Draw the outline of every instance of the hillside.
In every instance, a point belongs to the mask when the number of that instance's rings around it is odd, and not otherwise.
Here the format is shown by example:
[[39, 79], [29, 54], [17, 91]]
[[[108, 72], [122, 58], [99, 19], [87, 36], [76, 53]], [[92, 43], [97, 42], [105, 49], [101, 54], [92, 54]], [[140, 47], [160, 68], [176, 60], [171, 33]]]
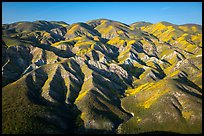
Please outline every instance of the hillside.
[[195, 24], [190, 24], [178, 25], [163, 21], [154, 24], [147, 22], [136, 22], [129, 25], [117, 21], [105, 19], [98, 19], [85, 22], [80, 22], [72, 24], [68, 24], [62, 21], [45, 21], [41, 20], [32, 22], [18, 22], [11, 24], [2, 24], [2, 128], [3, 134], [68, 134], [72, 133], [87, 134], [95, 133], [124, 134], [169, 133], [185, 134], [189, 133], [194, 134], [202, 134], [202, 26]]

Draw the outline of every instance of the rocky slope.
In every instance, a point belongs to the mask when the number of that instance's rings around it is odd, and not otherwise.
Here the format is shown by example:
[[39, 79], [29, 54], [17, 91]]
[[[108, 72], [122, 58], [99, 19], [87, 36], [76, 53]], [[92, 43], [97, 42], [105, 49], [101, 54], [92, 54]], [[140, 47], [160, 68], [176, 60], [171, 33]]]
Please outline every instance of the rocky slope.
[[161, 22], [154, 24], [146, 22], [137, 22], [130, 25], [111, 20], [103, 19], [98, 19], [89, 21], [85, 23], [80, 22], [69, 25], [64, 22], [50, 21], [20, 22], [2, 25], [2, 129], [4, 134], [29, 133], [86, 133], [112, 133], [127, 134], [150, 133], [202, 133], [202, 26], [194, 24], [177, 25], [166, 22]]

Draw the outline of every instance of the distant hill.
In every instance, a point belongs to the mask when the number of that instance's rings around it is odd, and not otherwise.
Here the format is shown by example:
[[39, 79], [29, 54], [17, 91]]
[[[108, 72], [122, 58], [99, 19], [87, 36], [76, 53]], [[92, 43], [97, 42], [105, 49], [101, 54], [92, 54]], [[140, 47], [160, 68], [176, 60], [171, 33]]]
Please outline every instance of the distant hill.
[[145, 26], [152, 25], [152, 23], [141, 21], [142, 22], [138, 22], [130, 24], [130, 26], [138, 28]]

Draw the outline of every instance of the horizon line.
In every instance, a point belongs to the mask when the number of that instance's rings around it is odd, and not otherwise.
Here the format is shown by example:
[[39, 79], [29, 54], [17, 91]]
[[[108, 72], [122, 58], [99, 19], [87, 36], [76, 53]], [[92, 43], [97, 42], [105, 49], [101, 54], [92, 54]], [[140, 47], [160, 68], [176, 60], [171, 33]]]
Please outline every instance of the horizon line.
[[117, 20], [115, 20], [104, 18], [100, 18], [96, 19], [92, 19], [87, 21], [82, 22], [84, 21], [72, 22], [74, 23], [68, 23], [67, 21], [61, 20], [46, 20], [42, 19], [36, 20], [30, 21], [32, 20], [28, 21], [30, 20], [26, 21], [28, 20], [21, 20], [9, 23], [3, 23], [3, 19], [2, 21], [2, 25], [12, 24], [16, 23], [25, 22], [30, 22], [43, 21], [50, 22], [55, 21], [60, 22], [64, 22], [70, 25], [77, 23], [83, 22], [81, 23], [87, 23], [91, 21], [98, 20], [107, 20], [119, 22], [124, 24], [129, 25], [140, 22], [144, 22], [148, 23], [155, 24], [159, 23], [164, 22], [170, 23], [174, 25], [184, 25], [189, 24], [198, 25], [202, 26], [202, 22], [201, 24], [197, 23], [193, 23], [191, 22], [182, 24], [178, 24], [166, 21], [162, 20], [164, 21], [159, 21], [154, 23], [147, 21], [143, 21], [145, 20], [138, 21], [128, 24], [125, 23]]

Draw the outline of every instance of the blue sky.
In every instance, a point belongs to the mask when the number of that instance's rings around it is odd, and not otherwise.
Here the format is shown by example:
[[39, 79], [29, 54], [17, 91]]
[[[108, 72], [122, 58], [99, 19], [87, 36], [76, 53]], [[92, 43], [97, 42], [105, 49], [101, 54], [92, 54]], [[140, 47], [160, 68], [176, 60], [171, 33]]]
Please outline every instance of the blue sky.
[[162, 21], [165, 21], [180, 25], [181, 24], [191, 23], [202, 24], [202, 2], [2, 2], [2, 22], [3, 24], [7, 23], [11, 23], [19, 21], [33, 21], [37, 20], [58, 21], [64, 21], [70, 24], [78, 22], [86, 22], [95, 19], [104, 18], [119, 21], [124, 23], [129, 24], [140, 21], [144, 21], [148, 22], [155, 23]]

